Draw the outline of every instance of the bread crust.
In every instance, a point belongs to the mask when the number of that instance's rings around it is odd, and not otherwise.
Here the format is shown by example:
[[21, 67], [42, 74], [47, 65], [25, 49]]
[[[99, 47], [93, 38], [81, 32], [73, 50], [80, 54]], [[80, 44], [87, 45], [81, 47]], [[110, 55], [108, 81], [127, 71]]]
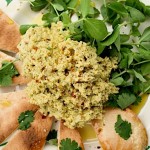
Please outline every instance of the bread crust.
[[17, 131], [16, 135], [13, 137], [3, 149], [4, 150], [42, 150], [44, 147], [46, 140], [46, 138], [52, 126], [53, 121], [53, 117], [51, 117], [51, 118], [47, 116], [48, 117], [43, 117], [41, 113], [40, 112], [36, 112], [34, 121], [33, 122], [30, 128], [24, 131]]
[[19, 92], [2, 93], [0, 95], [0, 122], [1, 120], [0, 127], [0, 143], [1, 143], [15, 130], [18, 126], [18, 118], [20, 114], [21, 113], [27, 110], [31, 110], [35, 111], [39, 108], [37, 106], [33, 105], [28, 102], [28, 98], [24, 91], [17, 91]]
[[19, 29], [19, 25], [8, 17], [1, 9], [0, 12], [0, 49], [3, 50], [9, 51], [15, 53], [19, 52], [18, 51], [17, 45], [18, 45], [21, 39], [21, 35]]
[[22, 62], [18, 60], [19, 61], [14, 61], [15, 60], [15, 58], [8, 55], [0, 51], [0, 69], [1, 67], [1, 63], [4, 61], [8, 61], [12, 62], [13, 61], [16, 68], [20, 75], [18, 76], [16, 76], [12, 78], [13, 84], [13, 85], [17, 85], [28, 84], [26, 83], [30, 82], [31, 79], [24, 77], [22, 73], [23, 72], [22, 69]]
[[61, 140], [68, 138], [70, 138], [73, 142], [73, 140], [77, 142], [78, 144], [82, 149], [83, 150], [84, 150], [84, 146], [80, 135], [77, 129], [70, 129], [64, 125], [63, 121], [60, 121], [59, 135], [58, 140], [58, 144], [60, 145]]

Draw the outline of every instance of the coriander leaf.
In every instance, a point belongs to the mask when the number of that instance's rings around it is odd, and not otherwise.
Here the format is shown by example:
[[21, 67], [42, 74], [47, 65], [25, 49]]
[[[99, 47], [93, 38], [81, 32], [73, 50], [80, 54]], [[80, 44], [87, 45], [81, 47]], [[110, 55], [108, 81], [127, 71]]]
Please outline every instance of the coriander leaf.
[[0, 144], [0, 146], [3, 146], [7, 144], [9, 142], [5, 142], [5, 143]]
[[120, 34], [120, 42], [123, 43], [128, 41], [130, 37], [130, 36], [126, 34]]
[[100, 41], [104, 39], [107, 35], [108, 31], [107, 33], [107, 29], [105, 23], [101, 20], [99, 20], [91, 18], [86, 18], [88, 19], [84, 19], [83, 23], [83, 27], [84, 31], [89, 33], [91, 37], [92, 37], [97, 40], [101, 40]]
[[62, 20], [64, 25], [69, 25], [67, 24], [71, 23], [71, 20], [68, 14], [66, 13], [68, 12], [64, 12], [60, 15], [62, 16]]
[[102, 45], [107, 46], [108, 46], [115, 42], [118, 36], [119, 36], [120, 30], [120, 26], [117, 26], [110, 35], [105, 38], [101, 43]]
[[34, 11], [36, 11], [34, 12], [39, 11], [46, 7], [47, 4], [48, 6], [48, 1], [46, 0], [34, 0], [30, 6], [33, 12]]
[[133, 60], [133, 54], [132, 53], [128, 53], [128, 67], [132, 64]]
[[42, 20], [45, 21], [47, 27], [48, 26], [53, 22], [57, 22], [59, 20], [58, 16], [54, 13], [53, 13], [49, 12], [51, 13], [47, 13], [43, 15]]
[[50, 4], [53, 5], [53, 4], [56, 5], [56, 9], [59, 11], [62, 11], [67, 9], [67, 6], [65, 2], [63, 1], [65, 0], [55, 0]]
[[97, 51], [97, 55], [99, 55], [104, 51], [105, 47], [105, 46], [100, 43], [99, 41], [97, 44], [98, 46]]
[[63, 11], [64, 9], [64, 7], [58, 3], [53, 3], [53, 7], [57, 10], [59, 11]]
[[52, 139], [56, 139], [57, 137], [57, 131], [55, 130], [51, 130], [48, 135], [46, 139], [48, 141]]
[[139, 86], [140, 90], [141, 94], [140, 92], [141, 95], [145, 93], [149, 94], [150, 92], [150, 79], [149, 81], [141, 83], [140, 84]]
[[118, 102], [118, 105], [122, 108], [120, 109], [125, 109], [126, 108], [136, 101], [136, 98], [134, 94], [126, 93], [122, 93], [122, 94], [118, 96], [117, 104]]
[[119, 107], [116, 100], [114, 98], [113, 100], [109, 100], [104, 103], [104, 107], [109, 107], [118, 108]]
[[141, 65], [141, 69], [142, 75], [146, 75], [150, 74], [150, 62], [146, 63], [145, 63]]
[[116, 133], [118, 133], [120, 137], [121, 137], [125, 140], [128, 140], [130, 137], [132, 133], [131, 125], [132, 124], [126, 121], [122, 120], [121, 115], [118, 115], [117, 118], [117, 122], [115, 124], [115, 129]]
[[128, 54], [124, 54], [124, 56], [122, 53], [122, 57], [123, 57], [120, 62], [119, 65], [120, 70], [121, 69], [129, 67], [128, 66]]
[[84, 18], [88, 15], [90, 8], [90, 6], [91, 0], [80, 0], [80, 10], [83, 17]]
[[118, 14], [117, 16], [112, 23], [112, 27], [115, 28], [117, 26], [119, 25], [117, 24], [121, 24], [122, 20], [121, 22], [121, 18]]
[[123, 16], [127, 16], [128, 14], [127, 10], [125, 9], [124, 5], [119, 2], [111, 2], [107, 4], [107, 7], [119, 14]]
[[149, 42], [150, 40], [150, 27], [147, 27], [144, 31], [139, 41], [140, 42]]
[[3, 86], [8, 86], [12, 84], [12, 78], [17, 75], [19, 75], [19, 74], [13, 63], [14, 62], [9, 62], [5, 61], [3, 62], [2, 63], [2, 67], [0, 69], [0, 85]]
[[34, 118], [34, 112], [32, 111], [27, 110], [29, 111], [22, 112], [18, 118], [19, 128], [21, 130], [26, 130], [31, 126], [31, 122], [33, 122]]
[[150, 41], [148, 42], [141, 42], [140, 45], [141, 47], [147, 50], [150, 50]]
[[32, 24], [30, 25], [21, 25], [20, 28], [20, 32], [23, 36], [25, 34], [27, 30], [31, 27], [36, 27], [38, 25], [36, 24]]
[[136, 96], [136, 101], [131, 105], [133, 105], [137, 106], [142, 100], [143, 99], [139, 96]]
[[116, 47], [119, 52], [121, 47], [120, 42], [120, 33], [117, 38], [114, 43], [114, 44]]
[[73, 9], [77, 6], [78, 0], [71, 0], [67, 5], [68, 9]]
[[94, 18], [98, 17], [98, 16], [100, 13], [98, 9], [94, 7], [90, 7], [90, 9], [87, 17]]
[[139, 48], [137, 53], [136, 51], [134, 54], [134, 58], [137, 62], [141, 62], [143, 60], [150, 60], [150, 51], [144, 50], [146, 49]]
[[112, 83], [116, 86], [117, 86], [121, 85], [124, 81], [125, 80], [121, 77], [117, 77], [119, 78], [111, 79], [110, 82]]
[[71, 139], [67, 138], [62, 140], [61, 139], [60, 146], [60, 150], [82, 150], [81, 147], [80, 148], [77, 142], [73, 140], [72, 142]]
[[6, 0], [7, 4], [7, 6], [13, 1], [11, 0]]
[[101, 8], [101, 14], [103, 18], [103, 19], [107, 20], [108, 19], [107, 8], [105, 5], [102, 5]]
[[132, 22], [136, 23], [137, 22], [144, 22], [146, 18], [145, 17], [143, 13], [136, 9], [132, 7], [129, 7], [128, 5], [128, 10], [132, 19]]
[[138, 26], [132, 26], [131, 34], [134, 36], [141, 36], [141, 34], [138, 28]]
[[145, 10], [144, 8], [145, 12], [144, 10], [145, 15], [150, 16], [150, 6], [145, 6]]
[[146, 82], [146, 81], [142, 75], [133, 69], [133, 70], [135, 77], [139, 79], [140, 81], [145, 82]]

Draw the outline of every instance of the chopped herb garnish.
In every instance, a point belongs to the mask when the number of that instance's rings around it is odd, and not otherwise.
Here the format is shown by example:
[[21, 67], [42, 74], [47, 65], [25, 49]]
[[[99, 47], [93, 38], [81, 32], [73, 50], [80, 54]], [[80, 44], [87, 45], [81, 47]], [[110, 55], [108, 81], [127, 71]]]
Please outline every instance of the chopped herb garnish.
[[115, 129], [116, 133], [118, 133], [120, 137], [121, 137], [126, 140], [128, 140], [130, 137], [132, 133], [131, 125], [132, 124], [126, 121], [122, 120], [121, 115], [118, 115], [117, 118], [117, 122], [115, 124]]
[[27, 110], [29, 111], [22, 112], [19, 117], [18, 119], [19, 127], [20, 130], [28, 130], [26, 129], [30, 128], [31, 124], [34, 120], [34, 113], [35, 112], [31, 111]]
[[3, 86], [8, 86], [12, 84], [12, 78], [17, 75], [19, 75], [19, 74], [13, 63], [14, 62], [10, 62], [4, 61], [2, 63], [2, 67], [0, 69], [0, 85]]
[[129, 106], [135, 102], [136, 100], [136, 98], [134, 94], [124, 93], [122, 93], [122, 94], [118, 96], [118, 98], [117, 102], [119, 106], [123, 109], [127, 108]]
[[76, 141], [73, 140], [73, 142], [71, 139], [67, 138], [62, 140], [61, 139], [60, 146], [60, 150], [83, 150], [81, 148]]

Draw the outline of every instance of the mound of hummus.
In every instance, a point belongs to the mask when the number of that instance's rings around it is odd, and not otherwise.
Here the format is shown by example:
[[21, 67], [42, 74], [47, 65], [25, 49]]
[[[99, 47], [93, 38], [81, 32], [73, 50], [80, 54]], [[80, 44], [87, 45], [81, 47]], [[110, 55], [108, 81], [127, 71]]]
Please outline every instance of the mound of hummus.
[[46, 115], [53, 116], [59, 120], [61, 119], [65, 121], [65, 125], [69, 127], [69, 128], [82, 127], [88, 122], [94, 119], [101, 119], [103, 111], [103, 104], [107, 101], [110, 94], [118, 93], [118, 89], [113, 84], [109, 82], [110, 72], [117, 67], [117, 62], [115, 58], [111, 59], [107, 57], [103, 58], [97, 56], [96, 52], [96, 48], [89, 46], [89, 44], [82, 42], [74, 41], [69, 38], [69, 31], [63, 29], [63, 25], [60, 21], [57, 24], [53, 23], [51, 28], [39, 26], [40, 27], [30, 28], [22, 38], [21, 42], [18, 46], [19, 52], [19, 56], [23, 64], [23, 71], [25, 76], [33, 79], [28, 85], [26, 89], [27, 93], [30, 98], [30, 103], [35, 104], [39, 106], [41, 112]]

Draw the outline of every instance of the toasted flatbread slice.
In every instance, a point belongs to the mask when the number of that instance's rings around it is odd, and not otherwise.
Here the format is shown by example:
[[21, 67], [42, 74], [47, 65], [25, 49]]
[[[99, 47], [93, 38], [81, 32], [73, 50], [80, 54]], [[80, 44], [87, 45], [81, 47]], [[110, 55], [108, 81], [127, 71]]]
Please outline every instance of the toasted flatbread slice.
[[40, 112], [36, 112], [35, 117], [35, 119], [33, 123], [32, 123], [30, 128], [24, 131], [17, 131], [16, 135], [12, 138], [4, 148], [3, 150], [42, 150], [45, 144], [46, 140], [46, 138], [52, 126], [53, 120], [53, 118], [47, 117], [43, 117], [41, 113]]
[[18, 118], [20, 114], [21, 113], [27, 110], [31, 110], [35, 111], [39, 108], [37, 106], [33, 105], [28, 102], [28, 98], [24, 91], [20, 91], [16, 92], [6, 93], [1, 93], [0, 96], [0, 143], [1, 143], [15, 130], [18, 126]]
[[12, 20], [1, 10], [0, 11], [0, 49], [3, 50], [10, 51], [15, 53], [18, 52], [17, 46], [21, 39], [21, 35], [19, 29], [19, 25]]
[[[23, 76], [22, 73], [22, 65], [21, 61], [17, 60], [19, 61], [15, 61], [14, 64], [20, 75], [18, 76], [13, 77], [12, 81], [13, 79], [13, 85], [19, 85], [28, 83], [30, 80], [30, 79]], [[1, 68], [1, 63], [4, 61], [10, 61], [10, 62], [15, 60], [15, 58], [8, 55], [0, 51], [0, 66]]]
[[[148, 143], [148, 139], [147, 136], [146, 131], [143, 125], [135, 113], [129, 109], [126, 109], [125, 111], [118, 109], [106, 109], [104, 116], [103, 125], [101, 124], [103, 123], [98, 120], [96, 120], [92, 121], [93, 126], [97, 135], [103, 150], [144, 150]], [[117, 122], [117, 116], [120, 115], [121, 115], [122, 119], [127, 121], [131, 123], [132, 131], [132, 133], [129, 139], [127, 140], [125, 140], [118, 135], [120, 134], [117, 134], [114, 127], [116, 122]]]
[[80, 135], [77, 129], [70, 129], [64, 125], [63, 121], [60, 121], [59, 134], [58, 141], [59, 145], [58, 146], [60, 147], [61, 140], [69, 138], [70, 139], [73, 141], [76, 141], [78, 144], [82, 149], [83, 150], [84, 150], [84, 146]]

